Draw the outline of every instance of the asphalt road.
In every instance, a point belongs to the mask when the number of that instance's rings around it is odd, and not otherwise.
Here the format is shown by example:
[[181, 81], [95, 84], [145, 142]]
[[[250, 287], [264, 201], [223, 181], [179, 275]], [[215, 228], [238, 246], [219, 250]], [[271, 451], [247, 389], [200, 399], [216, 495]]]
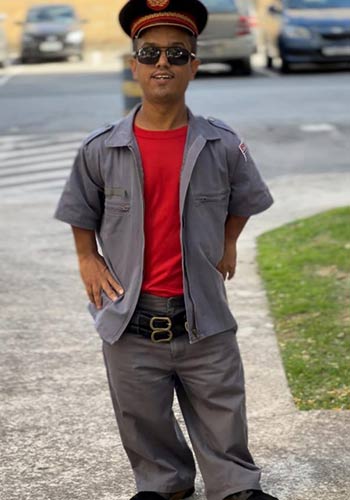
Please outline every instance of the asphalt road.
[[[305, 173], [344, 172], [350, 169], [350, 151], [348, 139], [350, 128], [350, 116], [348, 110], [350, 99], [350, 71], [306, 71], [287, 76], [257, 68], [251, 78], [233, 76], [223, 73], [213, 73], [203, 72], [197, 80], [191, 83], [187, 99], [188, 104], [194, 112], [223, 119], [236, 129], [248, 144], [265, 177], [272, 178], [285, 175]], [[13, 68], [8, 74], [0, 74], [0, 135], [4, 138], [9, 137], [34, 136], [38, 137], [42, 134], [61, 135], [79, 137], [105, 124], [118, 119], [123, 113], [122, 78], [119, 65], [87, 72], [87, 65], [76, 68], [65, 64], [45, 65]]]

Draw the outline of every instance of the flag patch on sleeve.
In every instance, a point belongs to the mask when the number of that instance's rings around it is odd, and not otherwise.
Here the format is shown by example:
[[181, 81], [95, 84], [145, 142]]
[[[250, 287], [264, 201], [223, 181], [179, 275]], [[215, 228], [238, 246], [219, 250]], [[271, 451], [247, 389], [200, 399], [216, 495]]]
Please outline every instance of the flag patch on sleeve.
[[239, 146], [239, 149], [243, 156], [246, 163], [248, 160], [247, 156], [248, 150], [248, 149], [245, 143], [241, 142]]

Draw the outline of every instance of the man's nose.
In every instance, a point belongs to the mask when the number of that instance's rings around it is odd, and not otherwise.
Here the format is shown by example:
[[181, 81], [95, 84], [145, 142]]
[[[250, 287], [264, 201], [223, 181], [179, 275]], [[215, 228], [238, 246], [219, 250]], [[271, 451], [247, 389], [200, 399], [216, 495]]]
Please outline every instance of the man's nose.
[[160, 58], [159, 59], [157, 63], [157, 67], [162, 67], [166, 66], [169, 67], [170, 65], [166, 55], [166, 51], [165, 50], [161, 50]]

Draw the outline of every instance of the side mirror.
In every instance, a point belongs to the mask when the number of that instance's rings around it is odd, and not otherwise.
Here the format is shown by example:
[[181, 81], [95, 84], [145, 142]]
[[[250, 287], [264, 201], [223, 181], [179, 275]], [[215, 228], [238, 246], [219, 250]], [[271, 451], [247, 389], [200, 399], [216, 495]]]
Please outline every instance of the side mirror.
[[25, 24], [24, 21], [15, 21], [14, 24], [19, 26], [23, 26]]
[[268, 13], [272, 15], [282, 15], [282, 8], [279, 7], [275, 5], [270, 5], [268, 8]]
[[80, 24], [87, 24], [90, 22], [86, 19], [80, 19]]

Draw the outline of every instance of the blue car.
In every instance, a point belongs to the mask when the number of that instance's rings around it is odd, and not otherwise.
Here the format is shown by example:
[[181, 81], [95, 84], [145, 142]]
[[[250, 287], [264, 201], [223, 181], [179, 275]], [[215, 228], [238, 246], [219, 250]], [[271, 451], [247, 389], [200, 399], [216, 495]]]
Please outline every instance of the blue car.
[[285, 73], [290, 72], [293, 65], [304, 63], [328, 64], [333, 63], [350, 63], [350, 0], [284, 0], [279, 4], [275, 4], [269, 7], [268, 14], [263, 23], [263, 39], [265, 46], [267, 67], [272, 68], [277, 57], [281, 60], [281, 71]]

